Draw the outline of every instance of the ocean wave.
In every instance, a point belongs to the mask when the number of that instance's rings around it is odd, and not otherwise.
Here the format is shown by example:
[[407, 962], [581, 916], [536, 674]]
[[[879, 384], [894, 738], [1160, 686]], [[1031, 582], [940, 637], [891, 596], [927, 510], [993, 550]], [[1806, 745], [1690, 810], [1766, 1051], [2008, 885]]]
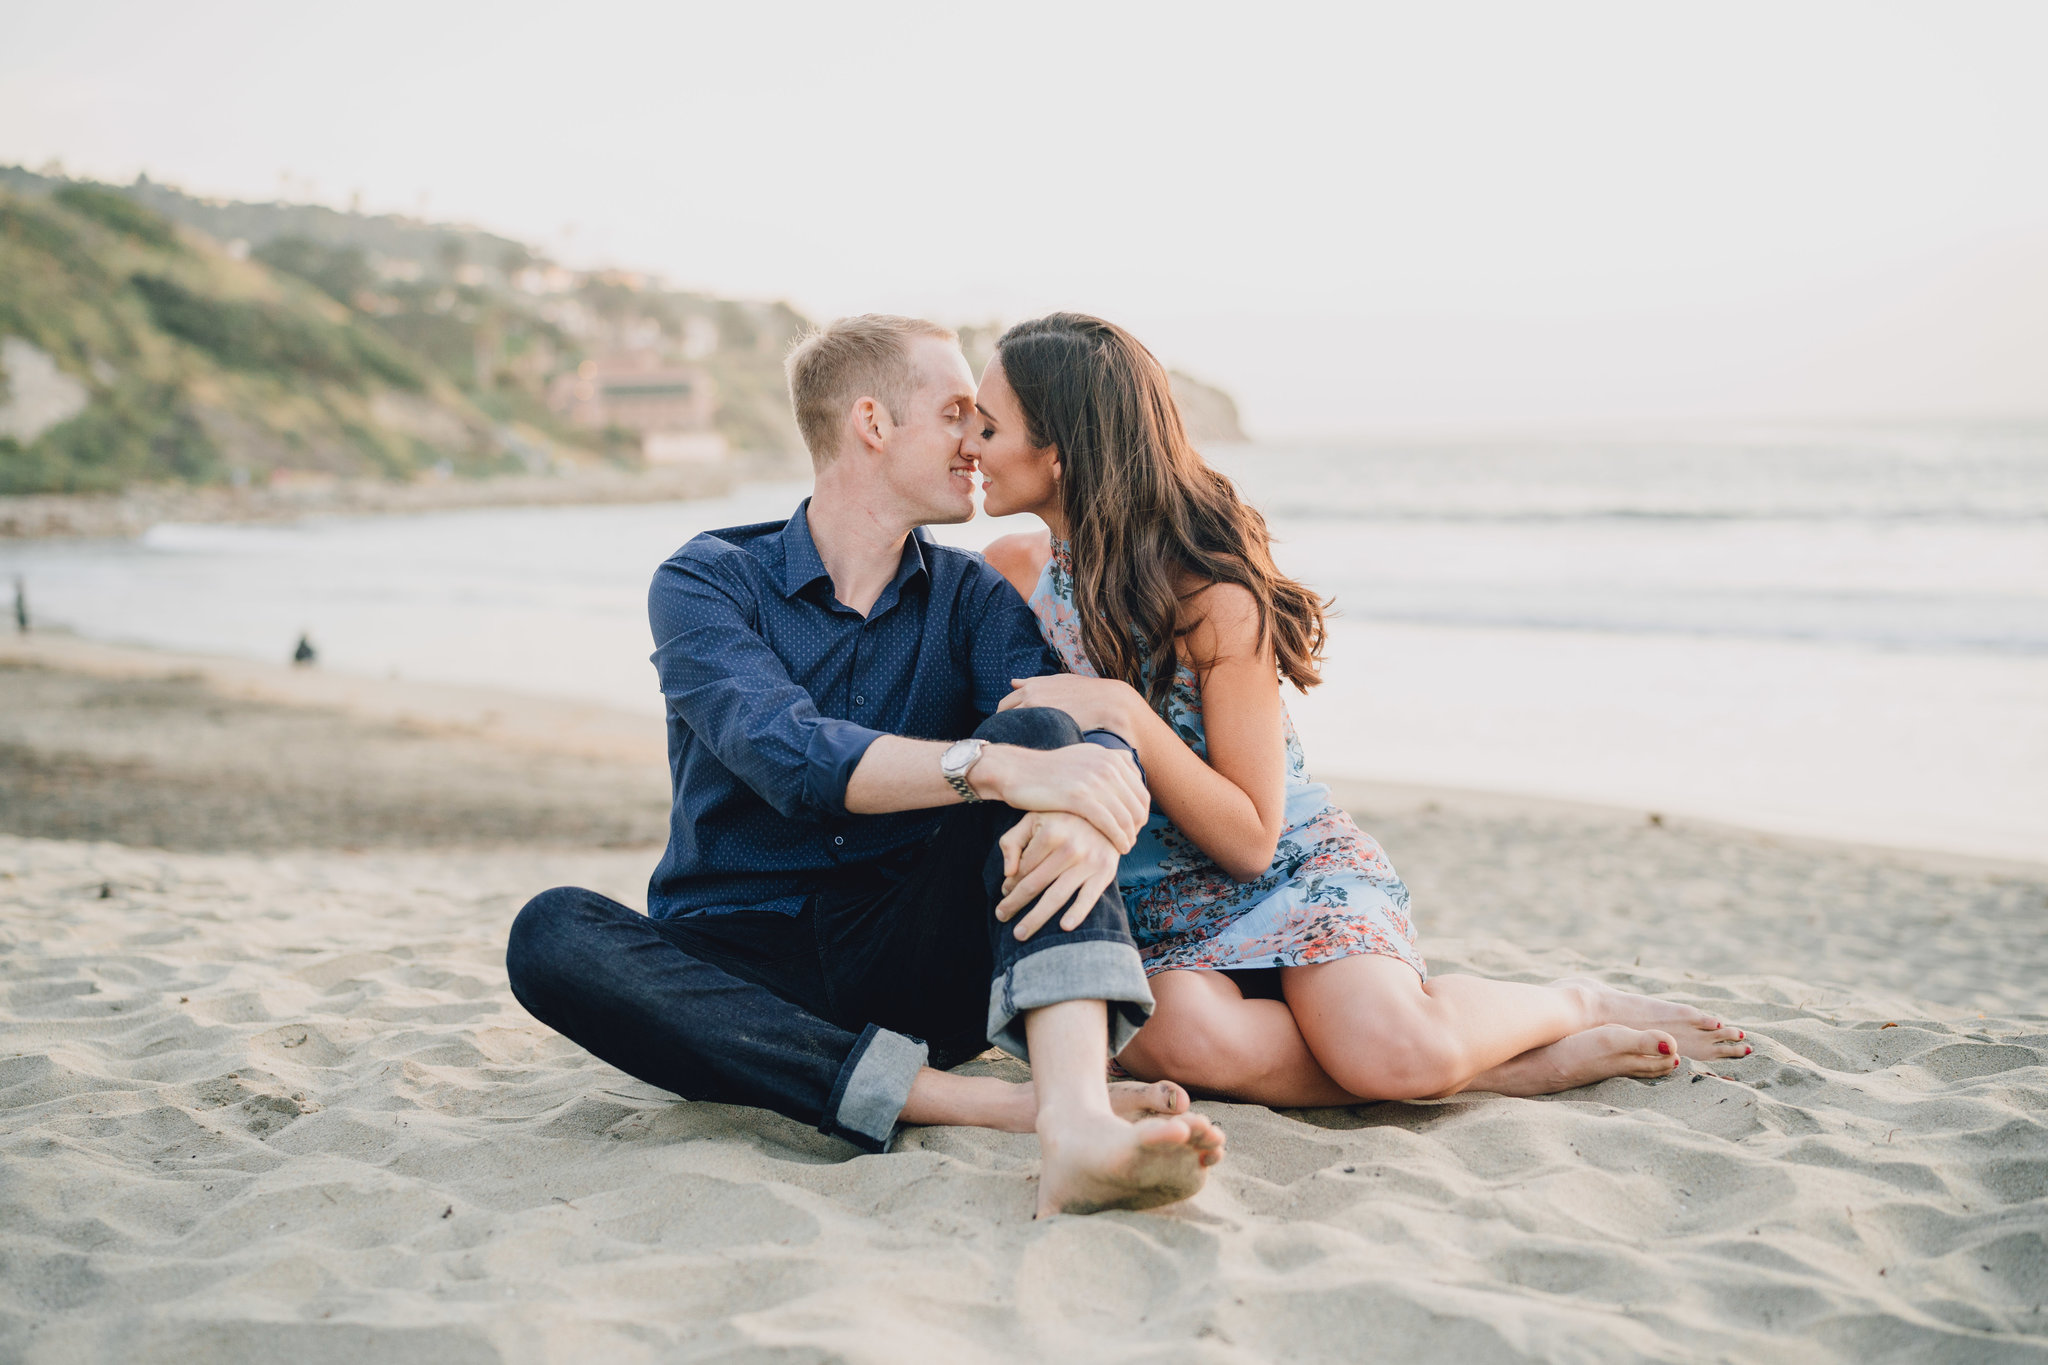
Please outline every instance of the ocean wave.
[[1918, 604], [1904, 609], [1897, 603], [1871, 602], [1851, 609], [1821, 601], [1777, 601], [1763, 609], [1724, 602], [1676, 602], [1632, 610], [1609, 602], [1583, 601], [1538, 604], [1497, 600], [1424, 601], [1368, 591], [1337, 592], [1336, 618], [1340, 620], [1454, 627], [1766, 640], [1876, 649], [1889, 652], [1997, 654], [2034, 657], [2048, 656], [2048, 611], [2033, 603], [1989, 608], [1981, 601]]

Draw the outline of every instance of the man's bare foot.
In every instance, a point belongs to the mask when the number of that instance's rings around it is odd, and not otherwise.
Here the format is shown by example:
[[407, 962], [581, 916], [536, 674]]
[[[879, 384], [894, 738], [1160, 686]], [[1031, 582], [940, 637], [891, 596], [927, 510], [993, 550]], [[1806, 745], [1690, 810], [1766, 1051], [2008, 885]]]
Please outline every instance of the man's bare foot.
[[1146, 1117], [1134, 1122], [1100, 1111], [1067, 1116], [1041, 1116], [1040, 1130], [1042, 1161], [1036, 1216], [1156, 1207], [1186, 1199], [1201, 1190], [1207, 1168], [1222, 1160], [1225, 1142], [1223, 1132], [1199, 1113]]
[[1524, 1097], [1551, 1094], [1620, 1076], [1655, 1080], [1670, 1075], [1681, 1063], [1671, 1034], [1610, 1023], [1587, 1029], [1541, 1048], [1532, 1049], [1474, 1078], [1464, 1089]]
[[1591, 977], [1572, 977], [1552, 984], [1578, 992], [1587, 1003], [1591, 1019], [1597, 1024], [1619, 1024], [1634, 1029], [1665, 1030], [1674, 1041], [1680, 1055], [1698, 1060], [1713, 1060], [1748, 1056], [1754, 1049], [1745, 1042], [1745, 1032], [1690, 1006], [1616, 989]]

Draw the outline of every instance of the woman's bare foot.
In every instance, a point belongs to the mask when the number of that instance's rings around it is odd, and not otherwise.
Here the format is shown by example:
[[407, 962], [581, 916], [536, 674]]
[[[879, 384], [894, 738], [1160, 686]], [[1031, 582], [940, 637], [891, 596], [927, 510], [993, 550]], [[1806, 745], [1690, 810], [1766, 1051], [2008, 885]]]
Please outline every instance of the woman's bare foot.
[[[902, 1115], [906, 1124], [980, 1126], [1013, 1133], [1031, 1133], [1037, 1128], [1038, 1100], [1032, 1082], [1009, 1082], [987, 1076], [964, 1076], [927, 1070], [922, 1072]], [[1136, 1081], [1112, 1082], [1107, 1088], [1111, 1111], [1126, 1121], [1185, 1113], [1192, 1105], [1188, 1092], [1176, 1083], [1164, 1080], [1150, 1083]]]
[[1144, 1082], [1130, 1080], [1109, 1082], [1108, 1090], [1112, 1111], [1121, 1118], [1133, 1122], [1145, 1117], [1181, 1115], [1190, 1109], [1192, 1101], [1187, 1091], [1173, 1081]]
[[1145, 1117], [1133, 1123], [1113, 1114], [1090, 1111], [1066, 1116], [1040, 1116], [1042, 1162], [1036, 1216], [1156, 1207], [1189, 1198], [1203, 1187], [1207, 1169], [1222, 1159], [1225, 1142], [1223, 1132], [1201, 1114]]
[[1620, 1076], [1655, 1080], [1671, 1074], [1681, 1063], [1672, 1035], [1660, 1030], [1637, 1029], [1618, 1024], [1604, 1024], [1577, 1033], [1544, 1047], [1530, 1050], [1474, 1078], [1462, 1089], [1522, 1097], [1551, 1094]]
[[1673, 1038], [1680, 1055], [1698, 1060], [1717, 1060], [1749, 1055], [1754, 1049], [1745, 1042], [1746, 1033], [1695, 1008], [1649, 996], [1622, 991], [1589, 977], [1572, 977], [1552, 984], [1578, 992], [1587, 1003], [1590, 1018], [1597, 1024], [1619, 1024], [1634, 1029], [1664, 1030]]
[[[1187, 1091], [1175, 1082], [1164, 1080], [1153, 1082], [1127, 1080], [1109, 1082], [1107, 1089], [1112, 1112], [1129, 1123], [1147, 1117], [1179, 1115], [1188, 1111], [1193, 1101]], [[1007, 1131], [1035, 1131], [1037, 1118], [1037, 1101], [1032, 1082], [1017, 1083], [1018, 1107], [1010, 1122], [1003, 1125]]]

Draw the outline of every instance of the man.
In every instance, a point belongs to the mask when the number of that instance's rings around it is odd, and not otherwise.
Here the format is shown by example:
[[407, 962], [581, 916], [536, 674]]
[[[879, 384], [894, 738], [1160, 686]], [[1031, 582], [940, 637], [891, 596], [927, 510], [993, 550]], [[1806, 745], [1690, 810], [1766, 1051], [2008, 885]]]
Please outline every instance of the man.
[[[903, 1123], [1035, 1128], [1043, 1148], [1038, 1213], [1152, 1206], [1190, 1196], [1222, 1153], [1223, 1137], [1173, 1085], [1109, 1087], [1103, 1063], [1143, 1023], [1152, 1003], [1114, 884], [1117, 856], [1133, 844], [1150, 804], [1129, 746], [1107, 733], [1083, 737], [1064, 712], [997, 708], [1014, 678], [1056, 671], [1027, 607], [979, 556], [934, 544], [920, 528], [971, 518], [973, 462], [961, 449], [975, 419], [973, 378], [951, 332], [918, 320], [875, 315], [841, 320], [799, 342], [787, 362], [793, 405], [816, 469], [814, 493], [788, 521], [702, 534], [660, 566], [649, 596], [656, 666], [667, 701], [673, 803], [670, 844], [650, 884], [648, 917], [588, 891], [559, 887], [532, 900], [513, 924], [507, 967], [515, 995], [534, 1016], [625, 1071], [686, 1097], [765, 1106], [880, 1152]], [[947, 1072], [992, 1040], [1033, 1063], [1029, 1088]]]

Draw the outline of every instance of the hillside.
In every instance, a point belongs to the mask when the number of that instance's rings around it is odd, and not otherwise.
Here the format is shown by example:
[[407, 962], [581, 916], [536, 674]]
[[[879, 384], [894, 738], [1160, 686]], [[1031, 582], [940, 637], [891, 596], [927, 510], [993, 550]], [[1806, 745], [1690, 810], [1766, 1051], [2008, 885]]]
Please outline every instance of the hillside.
[[1197, 446], [1245, 443], [1249, 438], [1243, 429], [1235, 401], [1229, 393], [1177, 370], [1169, 371], [1172, 391], [1191, 439]]
[[442, 460], [473, 469], [499, 460], [487, 421], [438, 376], [395, 343], [308, 287], [228, 255], [122, 196], [91, 186], [67, 185], [50, 197], [0, 196], [0, 360], [7, 367], [7, 423], [0, 438], [0, 491], [105, 490], [148, 479], [211, 482], [247, 478], [279, 467], [401, 475]]
[[548, 386], [592, 356], [630, 349], [688, 357], [715, 385], [714, 423], [746, 468], [786, 468], [801, 451], [784, 399], [780, 355], [807, 322], [787, 305], [749, 303], [673, 291], [633, 274], [565, 272], [513, 241], [477, 231], [308, 206], [214, 203], [148, 182], [114, 188], [0, 167], [0, 493], [109, 491], [139, 482], [258, 485], [304, 475], [408, 480], [424, 472], [469, 476], [605, 463], [636, 468], [642, 457], [632, 433], [571, 427], [548, 405]]
[[[292, 491], [312, 479], [387, 480], [645, 466], [648, 441], [604, 412], [577, 411], [571, 391], [606, 385], [606, 365], [651, 365], [707, 394], [692, 427], [734, 454], [717, 467], [736, 474], [794, 474], [807, 466], [787, 403], [781, 357], [809, 322], [788, 304], [727, 299], [676, 289], [635, 271], [569, 271], [522, 243], [474, 228], [308, 205], [205, 200], [143, 178], [120, 187], [0, 167], [0, 494], [105, 492], [158, 483]], [[1198, 443], [1244, 440], [1230, 395], [1176, 372], [1173, 387]], [[977, 362], [1000, 327], [964, 327], [962, 341]]]

